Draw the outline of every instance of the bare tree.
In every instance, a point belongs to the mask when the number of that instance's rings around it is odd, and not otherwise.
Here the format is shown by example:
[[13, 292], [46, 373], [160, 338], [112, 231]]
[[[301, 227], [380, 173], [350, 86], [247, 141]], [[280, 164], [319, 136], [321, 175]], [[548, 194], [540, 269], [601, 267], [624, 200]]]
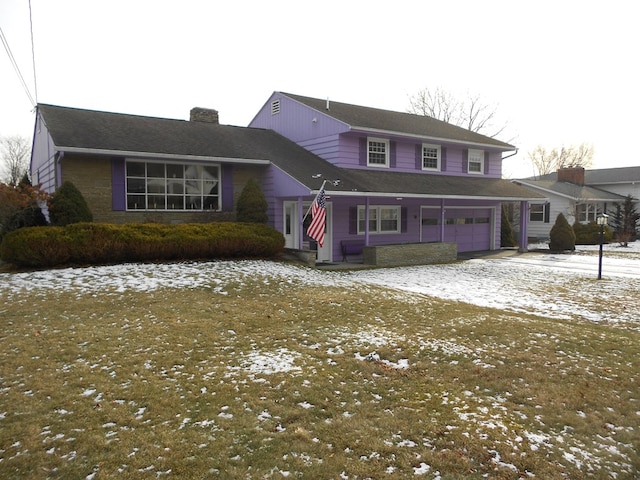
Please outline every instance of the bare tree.
[[575, 167], [579, 167], [588, 168], [592, 166], [594, 150], [592, 145], [583, 142], [579, 145], [574, 145], [567, 147], [563, 146], [559, 148], [547, 149], [539, 145], [529, 152], [528, 156], [539, 176], [550, 174], [560, 168]]
[[479, 95], [470, 95], [464, 100], [457, 99], [452, 93], [437, 86], [434, 90], [424, 89], [420, 90], [417, 94], [410, 98], [410, 113], [429, 116], [466, 129], [494, 138], [503, 133], [507, 125], [496, 126], [497, 107], [483, 103]]
[[2, 163], [2, 180], [4, 180], [10, 185], [17, 185], [25, 175], [29, 174], [30, 146], [28, 140], [24, 137], [17, 135], [0, 138], [0, 148]]

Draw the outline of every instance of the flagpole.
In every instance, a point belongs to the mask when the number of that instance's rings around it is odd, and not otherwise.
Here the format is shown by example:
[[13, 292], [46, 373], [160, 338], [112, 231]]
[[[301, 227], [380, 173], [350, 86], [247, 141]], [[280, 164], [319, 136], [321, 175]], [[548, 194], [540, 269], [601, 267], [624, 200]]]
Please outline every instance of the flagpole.
[[309, 214], [312, 208], [314, 203], [317, 199], [320, 193], [324, 188], [325, 184], [326, 184], [327, 180], [325, 179], [322, 184], [318, 192], [318, 193], [312, 202], [309, 208], [303, 218], [302, 222], [304, 223], [305, 220]]

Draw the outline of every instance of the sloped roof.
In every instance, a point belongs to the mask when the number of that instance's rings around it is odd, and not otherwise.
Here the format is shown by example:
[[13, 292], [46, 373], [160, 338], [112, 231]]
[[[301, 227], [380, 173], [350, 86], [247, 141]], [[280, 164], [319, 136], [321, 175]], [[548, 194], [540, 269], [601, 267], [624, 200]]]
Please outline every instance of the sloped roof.
[[552, 192], [565, 197], [583, 201], [619, 201], [625, 197], [596, 188], [585, 185], [583, 186], [569, 182], [558, 181], [552, 178], [551, 176], [556, 174], [544, 175], [544, 177], [550, 177], [540, 180], [532, 180], [528, 179], [518, 180], [514, 180], [514, 182], [526, 186], [539, 189], [543, 191]]
[[[417, 136], [441, 141], [446, 140], [468, 144], [492, 147], [502, 151], [515, 150], [515, 147], [509, 144], [433, 118], [428, 116], [399, 112], [324, 100], [287, 93], [278, 92], [323, 114], [328, 115], [347, 124], [353, 129], [381, 131], [393, 134]], [[327, 110], [327, 101], [330, 106]]]
[[[631, 167], [623, 167], [603, 169], [585, 169], [585, 185], [598, 185], [624, 183], [640, 182], [640, 166], [635, 166]], [[528, 177], [521, 180], [525, 181], [557, 181], [557, 171], [545, 175]]]
[[534, 192], [506, 180], [481, 177], [453, 176], [340, 168], [310, 152], [272, 130], [242, 127], [96, 111], [40, 104], [38, 109], [57, 148], [62, 151], [128, 155], [143, 154], [182, 158], [198, 158], [246, 161], [257, 161], [273, 164], [310, 189], [319, 189], [323, 178], [341, 180], [337, 186], [330, 186], [326, 189], [334, 193], [408, 195], [442, 197], [465, 197], [520, 200], [542, 197]]

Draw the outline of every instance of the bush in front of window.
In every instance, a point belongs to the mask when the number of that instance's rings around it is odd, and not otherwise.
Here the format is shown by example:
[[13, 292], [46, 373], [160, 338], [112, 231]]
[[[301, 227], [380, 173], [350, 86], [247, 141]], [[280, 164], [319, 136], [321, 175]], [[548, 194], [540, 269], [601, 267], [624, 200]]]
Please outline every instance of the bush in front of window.
[[111, 264], [128, 262], [196, 260], [244, 258], [275, 258], [282, 252], [284, 247], [284, 238], [280, 232], [266, 225], [242, 223], [221, 222], [219, 223], [170, 225], [162, 224], [133, 224], [115, 225], [111, 224], [77, 223], [61, 227], [33, 227], [21, 229], [7, 234], [0, 245], [0, 257], [6, 262], [18, 267], [48, 267], [66, 265], [80, 265]]
[[93, 222], [93, 216], [84, 198], [81, 193], [73, 183], [66, 181], [53, 193], [49, 201], [49, 211], [51, 223], [56, 226], [63, 226], [80, 222]]
[[[572, 226], [576, 237], [575, 245], [596, 245], [600, 243], [600, 226], [595, 222], [591, 222], [587, 224], [584, 224], [577, 222]], [[613, 232], [608, 226], [604, 226], [604, 243], [609, 243], [613, 238]]]
[[549, 249], [554, 252], [560, 252], [569, 250], [571, 251], [575, 250], [575, 245], [576, 237], [572, 227], [569, 224], [564, 215], [561, 212], [557, 217], [555, 223], [550, 232], [550, 238]]
[[236, 219], [238, 222], [257, 223], [266, 223], [268, 220], [267, 210], [268, 204], [258, 183], [254, 178], [250, 178], [241, 193], [238, 199], [236, 209]]

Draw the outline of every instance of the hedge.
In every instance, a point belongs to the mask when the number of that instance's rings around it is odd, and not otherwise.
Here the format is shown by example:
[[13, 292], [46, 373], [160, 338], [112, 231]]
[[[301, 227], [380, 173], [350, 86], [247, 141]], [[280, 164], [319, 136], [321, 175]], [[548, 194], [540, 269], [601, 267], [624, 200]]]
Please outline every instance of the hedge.
[[102, 264], [147, 261], [239, 258], [271, 258], [281, 253], [284, 247], [284, 239], [281, 233], [266, 225], [243, 223], [219, 222], [221, 223], [168, 225], [164, 224], [130, 224], [120, 225], [93, 223], [76, 223], [61, 227], [28, 227], [7, 234], [0, 245], [0, 257], [4, 261], [19, 267], [46, 267], [68, 265]]
[[[600, 226], [595, 222], [591, 222], [587, 224], [582, 224], [577, 222], [572, 226], [576, 236], [576, 245], [596, 245], [600, 243]], [[604, 226], [604, 243], [608, 243], [613, 240], [613, 232], [608, 226]]]

